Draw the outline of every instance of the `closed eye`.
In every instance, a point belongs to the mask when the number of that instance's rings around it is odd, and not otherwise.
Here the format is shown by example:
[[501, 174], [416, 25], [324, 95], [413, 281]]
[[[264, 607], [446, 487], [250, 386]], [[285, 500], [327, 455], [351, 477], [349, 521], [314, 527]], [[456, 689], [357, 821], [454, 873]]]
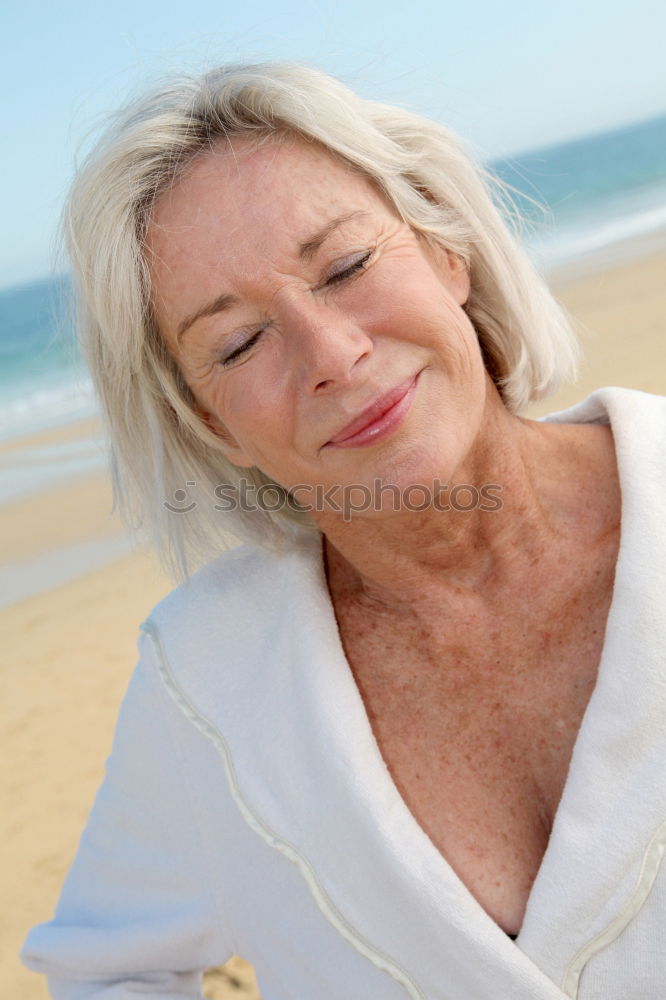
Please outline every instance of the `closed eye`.
[[258, 340], [264, 331], [263, 327], [242, 344], [236, 348], [229, 354], [222, 358], [220, 362], [224, 368], [232, 364], [246, 352], [251, 349]]
[[[349, 280], [364, 270], [374, 250], [367, 250], [352, 258], [341, 262], [340, 270], [335, 271], [326, 278], [322, 287], [329, 287]], [[231, 366], [257, 343], [264, 331], [262, 328], [219, 361], [223, 367]]]
[[341, 268], [328, 276], [325, 282], [325, 286], [329, 286], [346, 281], [365, 269], [367, 263], [372, 255], [373, 251], [368, 250], [349, 260], [341, 262]]

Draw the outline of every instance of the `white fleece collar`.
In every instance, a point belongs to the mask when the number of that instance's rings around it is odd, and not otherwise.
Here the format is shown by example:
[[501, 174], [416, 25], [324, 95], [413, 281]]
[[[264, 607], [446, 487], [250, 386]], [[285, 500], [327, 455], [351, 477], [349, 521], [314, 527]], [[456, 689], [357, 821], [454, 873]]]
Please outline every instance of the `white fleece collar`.
[[[453, 996], [521, 1000], [557, 1000], [574, 994], [585, 948], [621, 914], [636, 906], [636, 883], [644, 853], [666, 815], [665, 735], [666, 685], [664, 678], [666, 564], [662, 536], [666, 506], [665, 441], [655, 445], [654, 428], [666, 428], [665, 400], [621, 389], [605, 389], [551, 420], [610, 422], [616, 444], [622, 491], [621, 545], [599, 679], [583, 721], [549, 845], [532, 891], [517, 948], [472, 897], [408, 811], [383, 761], [343, 650], [325, 580], [318, 538], [282, 557], [245, 546], [218, 559], [178, 592], [178, 629], [172, 626], [169, 597], [155, 610], [145, 629], [162, 641], [165, 683], [196, 724], [220, 745], [237, 802], [253, 831], [298, 865], [318, 904], [334, 925], [377, 965], [386, 960], [410, 997], [449, 1000]], [[193, 628], [183, 628], [183, 603], [187, 603]]]

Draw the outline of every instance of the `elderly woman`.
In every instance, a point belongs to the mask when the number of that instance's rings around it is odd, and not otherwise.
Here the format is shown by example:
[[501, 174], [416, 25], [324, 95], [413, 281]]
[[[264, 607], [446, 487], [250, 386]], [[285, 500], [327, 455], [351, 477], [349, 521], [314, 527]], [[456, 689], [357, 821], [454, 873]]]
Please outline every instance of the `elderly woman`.
[[202, 970], [238, 952], [254, 963], [265, 999], [645, 1000], [665, 990], [666, 725], [663, 510], [666, 400], [629, 390], [603, 388], [570, 410], [535, 423], [516, 414], [575, 370], [575, 347], [566, 321], [499, 218], [481, 171], [445, 129], [397, 109], [360, 100], [337, 82], [306, 68], [270, 65], [226, 68], [167, 88], [126, 110], [94, 152], [75, 184], [66, 220], [80, 294], [82, 334], [112, 434], [118, 490], [126, 510], [154, 524], [160, 544], [179, 565], [214, 558], [156, 608], [143, 627], [140, 662], [126, 695], [107, 772], [53, 921], [33, 929], [22, 954], [29, 967], [47, 972], [55, 998], [198, 997]]

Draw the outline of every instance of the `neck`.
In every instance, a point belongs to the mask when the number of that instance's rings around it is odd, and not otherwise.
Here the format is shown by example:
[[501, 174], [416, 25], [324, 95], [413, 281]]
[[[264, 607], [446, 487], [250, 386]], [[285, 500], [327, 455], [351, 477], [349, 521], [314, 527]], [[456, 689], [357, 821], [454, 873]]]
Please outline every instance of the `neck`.
[[[608, 479], [608, 459], [612, 457], [612, 439], [608, 427], [538, 423], [511, 415], [500, 401], [483, 423], [482, 430], [464, 462], [435, 502], [422, 511], [373, 512], [371, 516], [353, 516], [348, 520], [327, 514], [319, 519], [326, 542], [327, 570], [332, 597], [351, 598], [381, 610], [417, 609], [433, 603], [442, 612], [449, 600], [452, 607], [461, 608], [467, 601], [501, 601], [512, 588], [524, 593], [548, 580], [551, 569], [578, 540], [594, 538], [607, 525], [607, 511], [612, 509], [617, 495], [605, 499], [598, 484]], [[460, 509], [470, 506], [473, 498], [478, 498], [472, 510]], [[588, 503], [593, 494], [596, 505]]]

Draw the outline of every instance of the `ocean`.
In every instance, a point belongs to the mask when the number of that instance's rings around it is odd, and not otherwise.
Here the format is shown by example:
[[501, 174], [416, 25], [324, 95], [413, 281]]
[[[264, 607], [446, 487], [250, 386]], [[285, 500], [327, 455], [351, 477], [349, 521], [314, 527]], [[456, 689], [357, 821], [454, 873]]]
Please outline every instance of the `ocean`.
[[[596, 251], [613, 248], [628, 240], [648, 243], [666, 229], [666, 116], [488, 164], [516, 192], [515, 203], [526, 221], [525, 240], [540, 267], [546, 271], [576, 262]], [[96, 411], [91, 385], [76, 349], [71, 323], [69, 285], [66, 277], [49, 278], [0, 292], [0, 443], [94, 415]], [[44, 447], [32, 444], [0, 453], [0, 504], [38, 491], [51, 483], [103, 466], [106, 459], [101, 440], [90, 437]]]
[[[78, 351], [71, 318], [71, 292], [67, 277], [50, 277], [0, 292], [0, 503], [17, 500], [80, 474], [103, 468], [108, 460], [100, 434], [85, 435], [57, 443], [44, 444], [20, 439], [25, 436], [94, 416], [97, 410], [90, 379]], [[15, 440], [16, 446], [8, 449], [1, 446]]]
[[619, 245], [625, 241], [647, 239], [666, 227], [666, 115], [658, 118], [495, 162], [489, 164], [502, 180], [520, 193], [514, 200], [528, 227], [527, 245], [545, 271], [572, 263], [594, 252]]

